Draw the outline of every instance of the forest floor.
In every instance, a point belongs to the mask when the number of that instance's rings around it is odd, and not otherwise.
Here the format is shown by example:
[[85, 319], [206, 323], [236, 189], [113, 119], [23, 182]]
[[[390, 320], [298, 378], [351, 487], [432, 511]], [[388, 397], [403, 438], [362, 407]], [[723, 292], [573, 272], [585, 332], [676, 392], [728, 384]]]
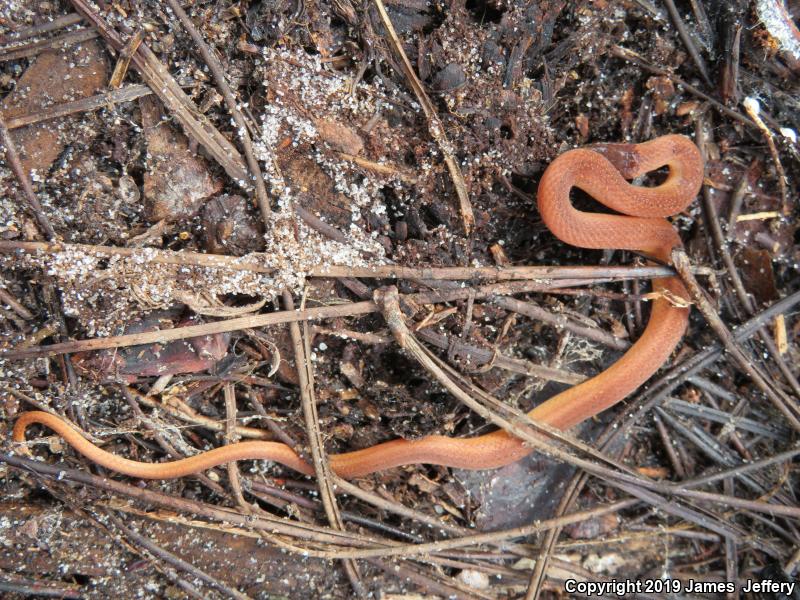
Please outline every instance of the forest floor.
[[[797, 1], [549, 0], [314, 0], [115, 2], [10, 0], [0, 15], [0, 431], [5, 430], [0, 455], [0, 587], [5, 597], [118, 598], [574, 598], [568, 583], [640, 581], [643, 597], [734, 597], [754, 582], [772, 581], [763, 598], [800, 598], [800, 590], [788, 590], [800, 567], [797, 440], [800, 429], [800, 240], [798, 232], [800, 34], [792, 20], [800, 11]], [[560, 241], [544, 226], [536, 205], [538, 183], [550, 162], [569, 149], [603, 143], [637, 143], [681, 133], [696, 143], [705, 163], [704, 180], [696, 200], [671, 219], [691, 264], [678, 274], [692, 293], [688, 331], [665, 365], [627, 399], [563, 434], [537, 430], [521, 413], [605, 370], [628, 351], [649, 324], [651, 279], [675, 272], [632, 251], [580, 249]], [[178, 479], [146, 481], [100, 468], [45, 428], [31, 426], [26, 447], [10, 439], [15, 419], [33, 409], [66, 419], [108, 452], [146, 463], [166, 462], [239, 441], [278, 440], [316, 466], [312, 478], [270, 461], [241, 461]], [[347, 482], [330, 471], [328, 457], [399, 438], [476, 437], [499, 426], [520, 428], [538, 451], [499, 469], [475, 471], [423, 464], [387, 469]], [[572, 197], [580, 210], [609, 212], [578, 191]], [[665, 175], [657, 171], [633, 183], [656, 187]], [[398, 290], [399, 304], [372, 302]]]

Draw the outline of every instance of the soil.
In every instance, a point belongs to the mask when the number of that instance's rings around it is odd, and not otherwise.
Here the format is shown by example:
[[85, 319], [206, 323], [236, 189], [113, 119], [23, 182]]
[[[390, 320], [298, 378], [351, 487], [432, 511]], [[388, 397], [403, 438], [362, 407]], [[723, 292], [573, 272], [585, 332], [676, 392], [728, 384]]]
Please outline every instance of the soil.
[[[181, 4], [224, 73], [225, 90], [169, 3], [11, 0], [0, 13], [0, 248], [0, 421], [8, 432], [24, 410], [48, 410], [68, 418], [109, 451], [148, 463], [192, 454], [245, 437], [279, 439], [310, 457], [296, 344], [286, 322], [157, 343], [18, 358], [13, 353], [63, 342], [166, 330], [285, 310], [287, 294], [299, 308], [337, 307], [370, 299], [377, 288], [397, 285], [408, 326], [432, 351], [479, 389], [523, 411], [613, 363], [648, 323], [648, 279], [551, 285], [556, 291], [481, 290], [478, 267], [644, 265], [630, 252], [569, 247], [548, 232], [536, 210], [536, 188], [546, 166], [563, 151], [596, 143], [643, 142], [671, 132], [691, 136], [706, 157], [705, 185], [697, 201], [674, 219], [713, 311], [733, 333], [753, 318], [760, 325], [737, 343], [769, 387], [766, 392], [728, 352], [687, 377], [684, 367], [727, 340], [694, 309], [688, 333], [668, 364], [636, 395], [572, 431], [604, 460], [686, 491], [690, 480], [763, 459], [763, 470], [692, 487], [717, 496], [713, 503], [665, 492], [671, 506], [647, 500], [536, 535], [506, 533], [486, 543], [402, 558], [387, 554], [347, 563], [347, 551], [428, 542], [519, 527], [632, 497], [630, 489], [539, 453], [496, 471], [470, 472], [423, 464], [387, 470], [355, 482], [373, 501], [340, 492], [341, 528], [325, 512], [316, 480], [259, 460], [177, 481], [141, 481], [100, 471], [57, 438], [30, 432], [35, 456], [63, 468], [64, 479], [14, 461], [19, 449], [4, 436], [0, 465], [6, 493], [0, 507], [0, 586], [11, 598], [41, 593], [65, 597], [227, 597], [277, 598], [422, 597], [495, 598], [568, 597], [563, 582], [613, 580], [794, 581], [798, 568], [796, 455], [780, 457], [797, 442], [800, 394], [798, 201], [800, 97], [790, 21], [800, 15], [798, 2], [595, 0], [383, 0], [399, 46], [373, 0], [194, 1]], [[311, 361], [318, 427], [328, 453], [346, 452], [400, 437], [475, 436], [493, 427], [468, 409], [395, 341], [381, 314], [374, 313], [303, 322], [300, 349]], [[444, 302], [417, 302], [408, 294], [467, 290], [473, 295]], [[417, 278], [365, 277], [363, 269], [420, 268]], [[548, 318], [535, 319], [496, 300], [511, 294]], [[459, 267], [471, 276], [454, 281], [422, 268]], [[573, 200], [581, 210], [605, 210], [578, 191]], [[247, 147], [263, 178], [266, 198], [260, 198]], [[633, 183], [656, 186], [664, 175], [658, 172]], [[225, 99], [228, 91], [244, 121], [238, 124]], [[767, 17], [784, 5], [789, 22]], [[458, 197], [461, 177], [472, 216]], [[109, 476], [126, 486], [102, 487]], [[343, 275], [319, 276], [334, 265]], [[269, 531], [268, 522], [296, 529]], [[147, 548], [136, 531], [161, 549]], [[209, 267], [208, 254], [226, 262]]]

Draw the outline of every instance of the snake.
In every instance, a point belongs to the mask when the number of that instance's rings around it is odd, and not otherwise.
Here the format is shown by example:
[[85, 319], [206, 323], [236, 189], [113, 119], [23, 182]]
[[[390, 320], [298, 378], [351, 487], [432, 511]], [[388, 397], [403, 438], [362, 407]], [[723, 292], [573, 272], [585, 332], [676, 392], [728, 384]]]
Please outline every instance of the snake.
[[[698, 194], [703, 180], [704, 164], [697, 146], [686, 136], [670, 134], [642, 143], [608, 143], [573, 149], [559, 155], [542, 174], [537, 193], [538, 210], [545, 225], [558, 239], [572, 246], [589, 249], [622, 249], [640, 253], [654, 263], [670, 264], [672, 250], [683, 245], [680, 236], [667, 218], [684, 210]], [[554, 395], [527, 413], [532, 420], [566, 431], [623, 400], [645, 383], [669, 358], [685, 334], [689, 317], [688, 293], [676, 275], [652, 279], [653, 300], [647, 324], [637, 341], [611, 366], [590, 379]], [[413, 440], [397, 439], [363, 449], [328, 456], [331, 470], [343, 478], [354, 478], [403, 465], [427, 464], [472, 470], [495, 469], [515, 462], [534, 451], [518, 438], [502, 429], [472, 438], [453, 438], [436, 434]], [[234, 443], [179, 460], [157, 463], [134, 461], [103, 450], [86, 439], [83, 432], [59, 417], [42, 410], [21, 413], [11, 433], [15, 442], [25, 442], [27, 428], [35, 423], [51, 429], [88, 460], [119, 473], [142, 479], [170, 479], [194, 474], [234, 460], [272, 460], [305, 475], [314, 475], [314, 468], [287, 444], [271, 441], [247, 441]], [[619, 215], [576, 210], [569, 196], [576, 187]], [[628, 182], [666, 166], [667, 176], [659, 185], [636, 185]]]

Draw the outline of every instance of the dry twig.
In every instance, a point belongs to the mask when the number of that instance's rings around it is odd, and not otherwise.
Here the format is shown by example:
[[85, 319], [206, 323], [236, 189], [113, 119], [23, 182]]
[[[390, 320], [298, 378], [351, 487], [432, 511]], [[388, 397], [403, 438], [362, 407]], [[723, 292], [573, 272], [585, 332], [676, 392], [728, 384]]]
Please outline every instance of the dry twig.
[[471, 234], [475, 221], [465, 182], [442, 123], [433, 104], [424, 89], [403, 49], [402, 44], [396, 32], [381, 0], [373, 0], [387, 32], [390, 45], [399, 59], [402, 68], [428, 120], [428, 129], [441, 150], [455, 187], [456, 193], [459, 200], [459, 207], [463, 225], [467, 235]]
[[[183, 91], [165, 67], [144, 42], [132, 56], [132, 63], [148, 85], [183, 128], [188, 137], [204, 146], [212, 157], [219, 163], [229, 176], [244, 187], [248, 180], [247, 171], [243, 160], [236, 148], [220, 133], [198, 109], [194, 103]], [[93, 25], [104, 39], [118, 52], [126, 46], [121, 36], [106, 23], [85, 0], [70, 0], [76, 10]]]
[[37, 223], [48, 239], [53, 240], [56, 238], [56, 234], [34, 192], [30, 178], [29, 173], [26, 173], [20, 160], [16, 146], [4, 121], [0, 114], [0, 145], [5, 148], [5, 153], [6, 159], [11, 169], [18, 180], [23, 190], [27, 202], [31, 211], [36, 219]]
[[742, 369], [796, 430], [800, 431], [800, 421], [798, 417], [800, 410], [797, 405], [788, 398], [784, 398], [771, 387], [765, 377], [739, 347], [731, 333], [706, 298], [702, 290], [691, 272], [689, 258], [682, 249], [676, 249], [672, 254], [673, 263], [688, 289], [695, 304], [715, 332], [726, 349]]
[[[319, 425], [314, 387], [314, 380], [307, 334], [302, 336], [298, 322], [292, 322], [289, 326], [292, 341], [302, 403], [312, 460], [324, 509], [329, 522], [334, 529], [344, 530], [344, 525], [332, 486], [332, 472], [325, 452], [323, 440]], [[357, 564], [353, 560], [343, 559], [344, 568], [356, 594], [360, 597], [366, 597], [367, 593], [363, 585]], [[294, 309], [293, 299], [288, 292], [283, 292], [283, 300], [286, 310], [290, 311]]]
[[177, 0], [166, 0], [195, 43], [203, 59], [207, 64], [224, 99], [227, 107], [236, 125], [238, 134], [243, 146], [251, 180], [255, 187], [256, 201], [266, 228], [270, 225], [271, 210], [263, 178], [246, 125], [245, 119], [230, 88], [225, 79], [223, 67], [181, 6]]

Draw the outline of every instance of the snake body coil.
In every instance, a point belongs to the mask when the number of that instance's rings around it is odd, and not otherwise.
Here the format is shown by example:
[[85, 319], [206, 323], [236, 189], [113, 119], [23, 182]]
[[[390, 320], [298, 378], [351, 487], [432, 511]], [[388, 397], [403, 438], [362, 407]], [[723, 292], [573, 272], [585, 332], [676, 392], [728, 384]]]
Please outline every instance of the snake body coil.
[[[538, 207], [546, 226], [561, 240], [577, 247], [597, 249], [629, 249], [668, 264], [672, 250], [682, 242], [666, 217], [678, 213], [694, 199], [702, 183], [703, 165], [700, 152], [688, 138], [671, 134], [641, 144], [610, 144], [569, 151], [558, 157], [545, 171], [538, 189]], [[531, 418], [565, 430], [603, 411], [631, 394], [666, 361], [686, 331], [689, 309], [677, 306], [668, 298], [687, 298], [686, 290], [676, 277], [653, 279], [653, 287], [658, 296], [653, 303], [649, 322], [641, 337], [615, 364], [591, 379], [554, 396], [528, 413]], [[402, 465], [424, 463], [476, 470], [500, 467], [516, 461], [532, 452], [519, 439], [501, 430], [474, 438], [460, 440], [436, 435], [413, 441], [395, 440], [357, 451], [329, 456], [331, 468], [342, 477], [351, 478]], [[13, 430], [14, 441], [24, 442], [26, 427], [37, 422], [53, 430], [90, 460], [109, 469], [137, 478], [168, 479], [196, 473], [227, 462], [249, 459], [273, 460], [309, 476], [314, 470], [287, 445], [274, 442], [250, 441], [232, 444], [178, 461], [151, 464], [129, 460], [102, 450], [85, 439], [80, 432], [56, 416], [38, 410], [21, 414]], [[575, 186], [622, 215], [580, 212], [571, 205], [570, 191]], [[665, 166], [670, 170], [666, 180], [656, 187], [633, 186], [626, 181]]]

